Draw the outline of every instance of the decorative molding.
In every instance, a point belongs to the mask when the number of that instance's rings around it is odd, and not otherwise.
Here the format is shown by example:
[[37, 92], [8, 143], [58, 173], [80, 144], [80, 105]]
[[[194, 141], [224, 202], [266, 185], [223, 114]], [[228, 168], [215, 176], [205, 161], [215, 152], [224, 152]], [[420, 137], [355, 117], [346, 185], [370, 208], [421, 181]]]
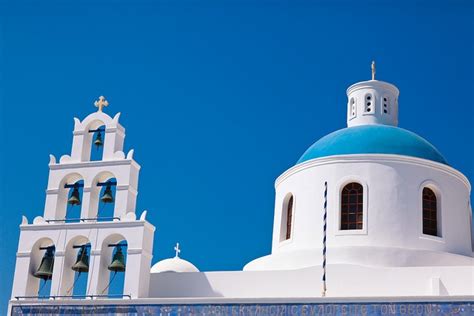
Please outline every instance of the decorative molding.
[[[44, 218], [41, 216], [36, 216], [33, 220], [33, 224], [31, 225], [40, 225], [44, 224], [48, 225]], [[26, 225], [22, 227], [27, 227], [30, 225], [26, 226]]]
[[121, 159], [120, 160], [116, 160], [96, 161], [85, 161], [79, 162], [63, 163], [49, 166], [51, 170], [66, 169], [70, 169], [88, 167], [114, 166], [121, 165], [139, 165], [137, 164], [133, 160]]
[[397, 87], [394, 85], [390, 83], [382, 81], [375, 80], [371, 80], [369, 81], [365, 81], [356, 83], [352, 85], [347, 88], [346, 93], [348, 95], [358, 90], [365, 89], [374, 89], [376, 88], [381, 89], [385, 89], [389, 90], [397, 96], [399, 95], [399, 91]]
[[116, 191], [128, 191], [133, 194], [136, 195], [138, 194], [138, 191], [130, 185], [128, 184], [124, 184], [126, 185], [117, 185], [116, 187]]
[[50, 154], [49, 157], [50, 158], [49, 165], [57, 164], [56, 163], [56, 159], [54, 155]]
[[128, 248], [127, 251], [127, 255], [140, 255], [144, 256], [148, 258], [152, 258], [153, 257], [152, 254], [144, 249], [140, 248]]
[[453, 176], [457, 178], [465, 184], [469, 191], [471, 190], [471, 186], [467, 177], [459, 171], [447, 165], [429, 160], [415, 157], [387, 154], [351, 154], [349, 155], [336, 155], [320, 158], [312, 159], [294, 166], [290, 168], [280, 175], [275, 181], [275, 187], [288, 178], [293, 175], [304, 170], [323, 165], [351, 163], [381, 163], [386, 162], [399, 163], [403, 163], [432, 168]]
[[21, 231], [41, 231], [46, 228], [49, 230], [69, 230], [67, 231], [78, 229], [110, 228], [133, 227], [144, 226], [149, 222], [138, 220], [136, 221], [122, 221], [100, 222], [92, 222], [64, 223], [41, 223], [25, 225], [20, 226]]
[[28, 225], [28, 220], [26, 216], [22, 215], [22, 218], [21, 225]]

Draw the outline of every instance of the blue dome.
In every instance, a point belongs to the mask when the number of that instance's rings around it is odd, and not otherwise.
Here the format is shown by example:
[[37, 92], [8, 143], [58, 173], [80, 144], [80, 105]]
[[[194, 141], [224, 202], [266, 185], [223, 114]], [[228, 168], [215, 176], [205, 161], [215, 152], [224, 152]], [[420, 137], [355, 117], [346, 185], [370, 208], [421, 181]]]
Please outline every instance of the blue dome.
[[427, 141], [414, 133], [401, 128], [385, 125], [362, 125], [339, 130], [325, 136], [312, 145], [301, 157], [297, 163], [301, 163], [312, 159], [336, 155], [359, 154], [392, 154], [416, 157], [430, 160], [445, 164], [447, 164], [447, 162], [437, 149]]

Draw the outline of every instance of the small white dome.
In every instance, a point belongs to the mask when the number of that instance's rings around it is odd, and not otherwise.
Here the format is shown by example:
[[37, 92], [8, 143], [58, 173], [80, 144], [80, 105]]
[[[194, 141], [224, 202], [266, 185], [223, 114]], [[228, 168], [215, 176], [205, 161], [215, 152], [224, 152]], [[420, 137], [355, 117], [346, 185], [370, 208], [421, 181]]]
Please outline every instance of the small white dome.
[[195, 266], [191, 263], [178, 257], [174, 257], [174, 258], [165, 259], [154, 264], [151, 269], [151, 273], [172, 272], [199, 272], [199, 271], [196, 266]]

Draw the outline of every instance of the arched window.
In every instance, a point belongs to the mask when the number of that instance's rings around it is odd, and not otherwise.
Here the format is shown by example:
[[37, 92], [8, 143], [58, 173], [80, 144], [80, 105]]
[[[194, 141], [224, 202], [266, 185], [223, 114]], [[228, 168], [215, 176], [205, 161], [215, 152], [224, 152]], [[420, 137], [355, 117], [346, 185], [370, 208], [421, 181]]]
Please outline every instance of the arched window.
[[363, 188], [361, 184], [353, 182], [348, 184], [342, 189], [341, 198], [341, 218], [340, 229], [343, 230], [363, 229]]
[[375, 106], [372, 94], [366, 94], [365, 97], [365, 113], [373, 113], [375, 108]]
[[98, 127], [98, 128], [90, 130], [89, 131], [91, 139], [90, 161], [98, 161], [103, 160], [103, 150], [105, 139], [105, 127], [106, 126], [102, 125]]
[[434, 192], [428, 187], [423, 188], [422, 196], [423, 202], [422, 201], [423, 213], [423, 234], [438, 236], [437, 221], [438, 214], [437, 198]]
[[66, 210], [65, 219], [68, 219], [68, 222], [79, 222], [81, 217], [81, 209], [83, 192], [84, 184], [84, 180], [80, 180], [75, 182], [76, 183], [65, 184], [64, 187], [66, 189], [67, 195]]
[[389, 108], [390, 101], [388, 96], [384, 96], [383, 99], [383, 113], [385, 114], [389, 114], [389, 112], [390, 106]]
[[292, 227], [293, 207], [293, 201], [294, 199], [292, 194], [287, 203], [286, 212], [287, 216], [286, 217], [286, 234], [285, 239], [287, 240], [291, 238]]
[[351, 98], [350, 101], [350, 108], [349, 106], [350, 113], [350, 117], [351, 119], [355, 117], [356, 117], [356, 102], [354, 98]]

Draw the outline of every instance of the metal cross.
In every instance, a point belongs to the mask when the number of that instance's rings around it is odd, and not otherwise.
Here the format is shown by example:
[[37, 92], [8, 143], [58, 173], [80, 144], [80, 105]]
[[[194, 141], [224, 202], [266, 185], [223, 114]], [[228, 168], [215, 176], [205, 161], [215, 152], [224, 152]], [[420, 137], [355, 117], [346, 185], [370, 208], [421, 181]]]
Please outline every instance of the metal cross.
[[376, 68], [375, 61], [372, 61], [371, 67], [372, 73], [372, 80], [375, 80]]
[[98, 107], [98, 111], [101, 112], [102, 112], [104, 105], [106, 108], [109, 104], [107, 100], [106, 100], [104, 96], [100, 96], [99, 99], [94, 102], [95, 107]]
[[175, 257], [179, 257], [179, 253], [182, 251], [179, 249], [179, 244], [178, 242], [174, 248], [175, 252], [176, 252]]

